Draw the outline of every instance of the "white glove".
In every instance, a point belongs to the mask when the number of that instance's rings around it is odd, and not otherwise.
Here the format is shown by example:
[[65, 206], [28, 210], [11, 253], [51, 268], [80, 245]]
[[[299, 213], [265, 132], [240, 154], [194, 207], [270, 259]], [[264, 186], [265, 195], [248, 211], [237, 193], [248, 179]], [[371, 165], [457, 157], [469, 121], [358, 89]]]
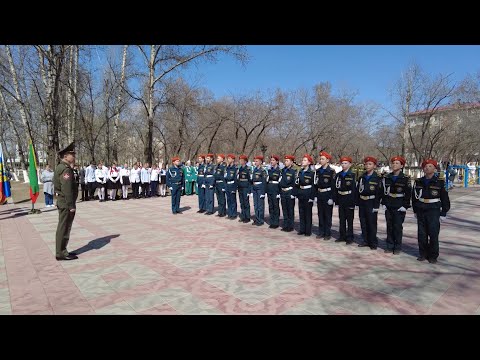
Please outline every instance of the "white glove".
[[276, 198], [279, 199], [281, 199], [279, 198], [281, 197], [279, 193], [277, 196], [276, 194]]
[[374, 213], [378, 213], [379, 209], [377, 208], [376, 210], [375, 208], [371, 211]]
[[249, 193], [248, 192], [247, 197], [249, 197], [253, 194], [251, 193]]
[[382, 208], [385, 212], [387, 209], [388, 208], [384, 205], [382, 205]]
[[202, 183], [201, 188], [206, 188], [206, 186], [207, 185], [203, 184]]
[[236, 191], [231, 191], [232, 194], [236, 194]]
[[334, 203], [332, 199], [329, 199], [327, 202], [328, 205], [333, 205]]
[[440, 222], [442, 222], [446, 220], [448, 218], [445, 216], [440, 216]]
[[315, 201], [311, 199], [310, 199], [307, 201], [313, 203]]
[[265, 198], [265, 195], [260, 195], [260, 198]]
[[173, 190], [173, 187], [169, 187], [170, 190]]
[[405, 212], [408, 210], [402, 206], [403, 207], [401, 207], [396, 211]]
[[184, 189], [184, 187], [182, 187], [182, 192]]
[[223, 192], [225, 192], [225, 189], [222, 189]]
[[348, 208], [354, 210], [358, 207], [355, 206], [354, 207], [350, 207]]
[[295, 196], [291, 195], [291, 199], [295, 199]]
[[209, 189], [212, 189], [213, 187], [214, 186], [209, 186]]

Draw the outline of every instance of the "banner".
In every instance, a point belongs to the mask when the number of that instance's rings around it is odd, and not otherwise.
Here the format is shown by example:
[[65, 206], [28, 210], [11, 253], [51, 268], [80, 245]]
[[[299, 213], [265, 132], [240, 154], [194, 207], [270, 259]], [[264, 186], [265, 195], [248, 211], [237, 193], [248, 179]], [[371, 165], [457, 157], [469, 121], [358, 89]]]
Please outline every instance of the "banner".
[[29, 146], [29, 171], [30, 193], [30, 197], [32, 201], [34, 205], [39, 195], [39, 189], [37, 173], [37, 164], [32, 142], [30, 139]]
[[6, 162], [4, 158], [2, 145], [0, 143], [0, 204], [4, 204], [11, 195], [10, 180], [8, 175], [7, 172], [6, 166]]

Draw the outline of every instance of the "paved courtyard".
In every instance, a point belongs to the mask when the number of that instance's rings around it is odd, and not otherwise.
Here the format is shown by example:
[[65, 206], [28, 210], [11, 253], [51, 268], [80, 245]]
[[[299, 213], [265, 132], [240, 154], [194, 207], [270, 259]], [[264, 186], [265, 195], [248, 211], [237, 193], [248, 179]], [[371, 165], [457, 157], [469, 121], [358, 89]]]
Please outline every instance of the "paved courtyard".
[[[442, 224], [439, 263], [417, 262], [416, 224], [412, 211], [408, 211], [404, 227], [404, 252], [400, 255], [384, 254], [385, 222], [383, 214], [379, 218], [380, 247], [377, 251], [303, 236], [251, 225], [197, 213], [197, 196], [182, 196], [183, 215], [172, 215], [170, 211], [170, 197], [100, 203], [96, 201], [79, 203], [68, 249], [79, 253], [79, 260], [59, 263], [55, 259], [55, 236], [58, 214], [55, 209], [45, 209], [41, 215], [26, 215], [30, 203], [0, 206], [0, 314], [319, 314], [480, 314], [480, 192], [473, 188], [451, 191], [452, 209], [446, 222]], [[354, 222], [357, 241], [360, 233], [357, 211]], [[338, 231], [338, 215], [335, 207], [333, 229]], [[298, 207], [295, 207], [296, 225], [298, 229]], [[314, 225], [319, 224], [314, 206]]]

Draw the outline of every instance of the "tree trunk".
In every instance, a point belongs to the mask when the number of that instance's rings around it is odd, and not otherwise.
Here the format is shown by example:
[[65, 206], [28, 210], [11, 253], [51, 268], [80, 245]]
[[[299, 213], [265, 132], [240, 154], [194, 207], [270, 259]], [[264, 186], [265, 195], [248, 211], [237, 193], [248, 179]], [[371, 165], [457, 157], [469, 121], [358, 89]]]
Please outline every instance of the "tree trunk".
[[114, 122], [113, 137], [113, 145], [112, 149], [113, 153], [113, 160], [118, 163], [118, 148], [117, 144], [118, 140], [118, 130], [120, 114], [120, 111], [123, 104], [123, 89], [125, 81], [125, 73], [126, 61], [127, 51], [128, 45], [124, 45], [123, 51], [122, 62], [121, 77], [120, 81], [121, 81], [116, 107], [116, 114]]
[[150, 163], [152, 162], [153, 150], [153, 113], [154, 90], [155, 70], [155, 45], [151, 45], [151, 50], [149, 66], [149, 75], [148, 98], [148, 103], [147, 126], [147, 135], [144, 154], [147, 162]]

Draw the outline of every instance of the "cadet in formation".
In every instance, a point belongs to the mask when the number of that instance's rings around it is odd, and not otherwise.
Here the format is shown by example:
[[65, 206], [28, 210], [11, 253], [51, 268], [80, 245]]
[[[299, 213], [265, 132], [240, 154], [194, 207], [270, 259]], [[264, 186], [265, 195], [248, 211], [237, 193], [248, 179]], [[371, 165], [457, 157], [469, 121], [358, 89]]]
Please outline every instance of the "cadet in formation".
[[415, 216], [417, 220], [418, 230], [418, 236], [419, 256], [417, 260], [422, 261], [427, 260], [432, 264], [436, 263], [439, 255], [439, 241], [440, 223], [446, 219], [446, 215], [450, 208], [450, 202], [448, 193], [445, 188], [444, 180], [439, 179], [435, 173], [438, 163], [432, 159], [426, 159], [421, 165], [425, 175], [415, 181], [415, 185], [412, 194], [412, 205]]
[[263, 160], [263, 156], [255, 156], [254, 161], [255, 165], [252, 171], [252, 190], [254, 205], [255, 219], [252, 225], [261, 226], [264, 224], [264, 217], [265, 195], [265, 188], [267, 175], [265, 171], [262, 166]]
[[232, 154], [227, 154], [227, 165], [225, 169], [225, 190], [227, 201], [227, 209], [228, 219], [233, 220], [237, 218], [237, 200], [236, 196], [237, 190], [237, 179], [238, 169], [234, 163], [236, 157]]
[[285, 155], [284, 160], [285, 167], [282, 169], [280, 183], [281, 194], [280, 195], [282, 207], [283, 221], [283, 226], [281, 230], [285, 232], [290, 232], [294, 230], [294, 214], [295, 202], [294, 189], [296, 177], [296, 172], [293, 167], [293, 163], [295, 159], [295, 157], [291, 155]]
[[359, 177], [357, 192], [357, 199], [356, 203], [359, 208], [359, 215], [362, 234], [363, 242], [357, 246], [362, 247], [370, 247], [371, 250], [376, 250], [378, 246], [377, 235], [377, 226], [378, 214], [381, 198], [383, 191], [381, 179], [375, 170], [377, 163], [377, 159], [373, 157], [369, 156], [364, 158], [364, 162], [365, 172]]
[[350, 169], [352, 162], [352, 157], [341, 157], [340, 159], [342, 171], [335, 175], [335, 187], [333, 193], [333, 201], [338, 205], [339, 219], [339, 227], [340, 237], [334, 242], [344, 242], [348, 245], [354, 243], [353, 225], [356, 191], [356, 183], [355, 174], [352, 173]]
[[302, 159], [301, 169], [297, 172], [295, 184], [296, 183], [295, 196], [299, 201], [298, 202], [300, 222], [300, 227], [298, 235], [311, 236], [312, 230], [312, 209], [315, 197], [315, 190], [314, 186], [315, 182], [315, 170], [310, 167], [313, 162], [313, 158], [309, 154], [305, 154]]
[[391, 157], [391, 167], [393, 171], [383, 177], [382, 183], [383, 189], [382, 202], [387, 224], [387, 235], [385, 252], [397, 255], [401, 253], [402, 249], [403, 225], [407, 210], [410, 206], [411, 190], [411, 186], [410, 177], [405, 175], [402, 170], [407, 160], [400, 156]]
[[215, 173], [215, 167], [212, 162], [214, 158], [214, 154], [207, 154], [206, 159], [206, 163], [204, 172], [205, 174], [204, 182], [205, 186], [205, 202], [206, 202], [205, 206], [206, 210], [205, 215], [212, 215], [214, 212], [214, 203], [215, 181], [214, 177]]
[[215, 167], [215, 172], [214, 176], [215, 180], [215, 192], [217, 200], [218, 206], [218, 212], [217, 217], [226, 217], [226, 210], [225, 187], [225, 166], [224, 162], [225, 156], [224, 154], [217, 154], [217, 164]]
[[167, 174], [167, 185], [169, 188], [171, 193], [172, 211], [173, 214], [183, 214], [180, 210], [180, 199], [185, 185], [185, 181], [182, 169], [180, 167], [180, 158], [175, 156], [172, 160], [173, 166], [168, 169]]
[[269, 211], [270, 219], [270, 224], [269, 228], [275, 229], [279, 227], [280, 205], [279, 206], [280, 198], [280, 185], [281, 171], [278, 165], [279, 159], [278, 155], [272, 155], [270, 159], [270, 167], [268, 171], [267, 182], [266, 187], [266, 191], [268, 198]]
[[198, 163], [199, 163], [197, 171], [197, 177], [198, 191], [197, 193], [198, 197], [199, 209], [196, 213], [202, 213], [206, 212], [205, 191], [206, 187], [205, 182], [205, 165], [204, 163], [205, 159], [205, 155], [201, 154], [198, 157]]
[[317, 207], [319, 223], [319, 231], [317, 237], [327, 241], [331, 239], [332, 216], [333, 212], [333, 193], [336, 171], [328, 165], [333, 157], [328, 153], [323, 151], [319, 153], [320, 157], [320, 167], [316, 172], [316, 184]]
[[239, 198], [241, 210], [239, 222], [248, 223], [250, 222], [251, 215], [250, 214], [250, 209], [249, 196], [251, 196], [251, 169], [247, 166], [248, 158], [246, 155], [240, 155], [239, 159], [240, 165], [238, 169], [237, 178]]
[[188, 160], [183, 168], [184, 175], [185, 181], [185, 195], [192, 195], [193, 187], [194, 168], [191, 165], [191, 164], [190, 160]]

